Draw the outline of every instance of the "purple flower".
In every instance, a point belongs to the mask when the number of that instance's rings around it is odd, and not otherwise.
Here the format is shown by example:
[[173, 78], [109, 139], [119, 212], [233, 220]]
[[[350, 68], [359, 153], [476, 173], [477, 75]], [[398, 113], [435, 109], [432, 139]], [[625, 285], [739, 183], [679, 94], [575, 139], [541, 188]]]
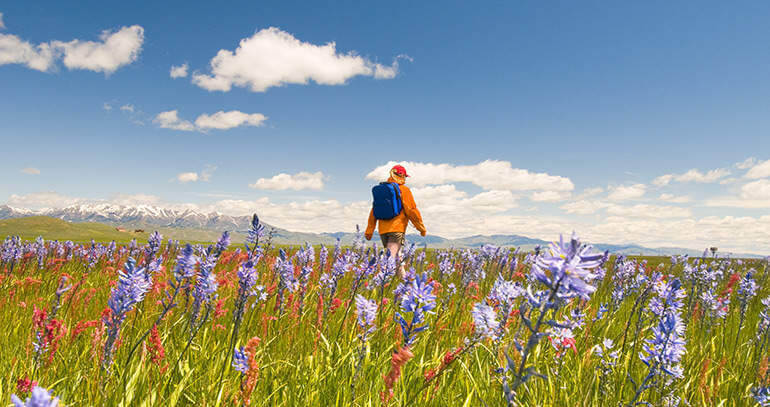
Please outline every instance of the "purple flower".
[[241, 346], [240, 349], [235, 349], [234, 352], [232, 363], [233, 368], [238, 371], [242, 374], [246, 374], [249, 369], [249, 355], [245, 351], [243, 346]]
[[751, 389], [752, 396], [758, 404], [762, 407], [770, 407], [770, 387], [756, 387]]
[[653, 337], [646, 340], [643, 349], [646, 354], [640, 354], [640, 358], [652, 371], [659, 369], [675, 378], [679, 378], [683, 377], [683, 370], [679, 363], [686, 350], [685, 345], [684, 333], [685, 327], [680, 317], [677, 312], [666, 312], [661, 318], [656, 326], [652, 328]]
[[225, 251], [230, 244], [231, 241], [229, 233], [230, 232], [224, 231], [217, 243], [216, 244], [216, 250], [218, 254], [220, 254]]
[[373, 300], [369, 300], [359, 294], [357, 294], [355, 299], [357, 318], [358, 325], [364, 332], [359, 336], [364, 343], [368, 337], [375, 329], [375, 320], [377, 312], [377, 303]]
[[24, 403], [15, 394], [11, 396], [11, 400], [15, 407], [57, 407], [59, 404], [59, 398], [51, 395], [48, 390], [38, 386], [35, 386], [32, 390], [29, 398]]
[[[401, 312], [396, 314], [396, 319], [402, 328], [402, 332], [406, 345], [409, 346], [413, 344], [416, 338], [416, 334], [427, 329], [428, 325], [422, 325], [425, 321], [425, 314], [435, 308], [435, 304], [436, 296], [432, 294], [433, 285], [427, 284], [427, 274], [417, 276], [408, 287], [405, 294], [402, 298], [401, 307]], [[410, 313], [412, 314], [411, 321], [407, 322], [401, 313]]]
[[249, 229], [248, 234], [246, 241], [248, 243], [257, 244], [261, 238], [264, 234], [264, 226], [260, 224], [259, 218], [255, 213], [252, 218], [250, 231]]
[[551, 289], [557, 289], [557, 297], [564, 298], [580, 297], [587, 300], [597, 288], [589, 284], [598, 276], [592, 272], [601, 265], [603, 255], [592, 252], [591, 246], [581, 244], [574, 234], [569, 242], [564, 242], [562, 237], [558, 243], [551, 243], [549, 253], [537, 258], [531, 271], [536, 279]]
[[500, 326], [499, 322], [497, 320], [497, 314], [492, 307], [484, 303], [476, 303], [471, 312], [475, 327], [475, 332], [478, 337], [495, 339], [498, 333]]

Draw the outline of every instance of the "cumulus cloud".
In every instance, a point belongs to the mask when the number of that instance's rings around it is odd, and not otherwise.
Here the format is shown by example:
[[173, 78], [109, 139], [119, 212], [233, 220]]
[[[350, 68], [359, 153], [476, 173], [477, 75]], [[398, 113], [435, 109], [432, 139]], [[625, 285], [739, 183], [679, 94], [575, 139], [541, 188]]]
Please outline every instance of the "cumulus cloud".
[[561, 209], [570, 214], [586, 215], [595, 213], [609, 206], [608, 203], [595, 200], [579, 200], [570, 202], [560, 206]]
[[186, 172], [180, 173], [175, 177], [178, 182], [184, 183], [201, 181], [208, 182], [211, 178], [213, 174], [217, 167], [211, 165], [207, 165], [202, 171], [198, 172]]
[[38, 175], [42, 172], [37, 168], [31, 167], [26, 167], [28, 168], [24, 168], [19, 172], [21, 172], [28, 175]]
[[56, 40], [35, 45], [10, 34], [0, 34], [0, 65], [9, 64], [20, 64], [32, 69], [44, 72], [52, 71], [55, 67], [56, 60], [60, 60], [69, 70], [80, 69], [110, 74], [119, 68], [135, 61], [140, 53], [144, 39], [144, 29], [138, 25], [123, 27], [116, 31], [104, 30], [100, 36], [100, 41], [85, 41], [76, 39], [66, 42]]
[[750, 157], [745, 160], [741, 162], [735, 164], [735, 167], [743, 170], [748, 169], [752, 167], [757, 163], [757, 159], [754, 157]]
[[110, 103], [104, 102], [103, 105], [103, 109], [106, 111], [111, 111], [113, 107], [112, 106]]
[[715, 182], [731, 174], [730, 170], [723, 168], [711, 170], [704, 173], [696, 169], [692, 169], [682, 174], [668, 174], [657, 177], [653, 180], [653, 184], [661, 187], [667, 185], [673, 181], [682, 182], [711, 183]]
[[741, 186], [740, 193], [736, 196], [726, 196], [713, 198], [706, 201], [706, 206], [713, 207], [727, 207], [753, 209], [762, 208], [770, 208], [770, 180], [766, 179], [759, 179], [748, 183]]
[[745, 175], [746, 178], [753, 179], [766, 178], [770, 177], [770, 159], [765, 161], [759, 162], [752, 166], [749, 170]]
[[179, 78], [187, 77], [188, 75], [188, 65], [189, 64], [185, 63], [183, 65], [179, 66], [172, 66], [170, 69], [170, 77], [174, 79]]
[[85, 201], [82, 199], [64, 195], [51, 191], [46, 192], [42, 192], [25, 194], [21, 195], [13, 194], [7, 199], [6, 204], [12, 207], [31, 209], [36, 210], [48, 208], [55, 209], [62, 208]]
[[214, 129], [223, 130], [243, 126], [261, 126], [267, 117], [260, 113], [248, 114], [238, 111], [220, 111], [211, 115], [205, 114], [200, 115], [195, 121], [195, 125], [200, 129]]
[[50, 71], [54, 66], [54, 50], [49, 43], [43, 43], [38, 45], [34, 45], [14, 35], [6, 34], [0, 34], [0, 65], [13, 64], [18, 64], [26, 66], [28, 68], [44, 72]]
[[654, 218], [659, 219], [680, 218], [684, 218], [692, 216], [690, 209], [671, 206], [663, 206], [644, 204], [638, 204], [630, 206], [612, 205], [608, 206], [606, 210], [608, 214], [630, 218]]
[[308, 172], [300, 172], [296, 174], [291, 174], [281, 173], [269, 178], [260, 178], [254, 183], [248, 186], [255, 189], [266, 190], [319, 190], [323, 189], [324, 183], [324, 175], [321, 171], [312, 173]]
[[172, 110], [159, 113], [155, 118], [153, 122], [157, 124], [162, 128], [164, 128], [182, 131], [194, 131], [195, 127], [192, 123], [186, 120], [183, 120], [178, 117], [178, 110]]
[[618, 186], [611, 189], [609, 194], [608, 199], [615, 201], [620, 201], [625, 200], [636, 199], [641, 197], [645, 194], [646, 190], [646, 186], [643, 184], [636, 184], [628, 186]]
[[220, 111], [213, 114], [202, 114], [197, 117], [194, 123], [180, 118], [177, 110], [172, 110], [159, 113], [153, 121], [161, 127], [171, 129], [185, 131], [199, 131], [204, 132], [211, 129], [220, 130], [225, 130], [243, 126], [262, 126], [267, 117], [259, 113], [249, 114], [238, 111]]
[[690, 197], [686, 196], [676, 196], [671, 194], [665, 193], [664, 193], [659, 196], [659, 200], [672, 203], [687, 203], [691, 201]]
[[184, 172], [177, 175], [177, 180], [180, 182], [185, 183], [190, 182], [194, 182], [198, 181], [199, 177], [197, 172]]
[[398, 57], [390, 67], [373, 62], [354, 53], [338, 53], [334, 41], [323, 45], [316, 45], [301, 41], [289, 33], [273, 27], [258, 31], [250, 37], [241, 40], [237, 49], [233, 51], [222, 49], [210, 61], [211, 74], [196, 73], [192, 74], [192, 82], [202, 88], [212, 91], [230, 91], [233, 86], [249, 88], [252, 92], [263, 92], [271, 87], [282, 86], [289, 84], [306, 84], [310, 81], [323, 85], [342, 85], [355, 76], [371, 76], [377, 79], [390, 79], [396, 76], [398, 69]]
[[420, 186], [446, 184], [456, 182], [469, 182], [486, 190], [531, 191], [547, 191], [568, 192], [574, 190], [574, 185], [569, 178], [541, 173], [534, 173], [524, 169], [513, 168], [511, 163], [507, 161], [487, 160], [474, 165], [465, 165], [439, 164], [415, 162], [401, 162], [391, 161], [372, 170], [365, 178], [377, 181], [386, 179], [392, 166], [399, 164], [405, 167], [410, 176], [408, 185]]
[[0, 12], [0, 30], [1, 30], [6, 28], [3, 19], [3, 13]]
[[101, 42], [74, 40], [67, 42], [53, 41], [51, 45], [62, 53], [62, 62], [69, 69], [82, 69], [109, 74], [121, 67], [136, 61], [141, 50], [144, 39], [144, 28], [138, 25], [124, 27], [114, 32], [105, 29], [100, 36]]
[[538, 191], [533, 193], [530, 197], [531, 200], [537, 202], [555, 202], [562, 201], [570, 197], [570, 193], [563, 191]]
[[123, 111], [132, 113], [135, 111], [135, 107], [134, 106], [130, 104], [127, 104], [122, 106], [121, 105], [120, 110]]

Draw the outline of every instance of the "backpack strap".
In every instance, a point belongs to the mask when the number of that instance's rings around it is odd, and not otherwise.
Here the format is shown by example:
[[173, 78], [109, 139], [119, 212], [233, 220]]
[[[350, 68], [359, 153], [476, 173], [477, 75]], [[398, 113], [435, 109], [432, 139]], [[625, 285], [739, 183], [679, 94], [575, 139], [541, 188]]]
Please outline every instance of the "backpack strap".
[[398, 183], [392, 182], [390, 183], [393, 184], [395, 188], [395, 191], [398, 197], [399, 201], [401, 201], [401, 205], [403, 208], [403, 201], [401, 195], [400, 189], [400, 185]]

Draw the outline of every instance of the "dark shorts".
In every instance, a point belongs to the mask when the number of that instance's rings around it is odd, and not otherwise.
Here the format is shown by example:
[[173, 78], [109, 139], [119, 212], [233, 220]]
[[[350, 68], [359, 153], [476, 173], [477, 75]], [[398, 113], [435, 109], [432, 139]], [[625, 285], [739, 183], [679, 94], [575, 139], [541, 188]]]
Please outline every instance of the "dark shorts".
[[385, 247], [390, 243], [397, 243], [403, 246], [405, 234], [400, 232], [392, 232], [390, 233], [386, 233], [380, 235], [382, 242]]

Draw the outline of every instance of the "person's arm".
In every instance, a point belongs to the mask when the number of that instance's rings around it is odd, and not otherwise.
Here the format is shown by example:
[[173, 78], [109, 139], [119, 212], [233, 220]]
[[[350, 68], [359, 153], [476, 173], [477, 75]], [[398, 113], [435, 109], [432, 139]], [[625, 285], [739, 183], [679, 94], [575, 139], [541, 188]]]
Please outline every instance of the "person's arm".
[[376, 224], [377, 221], [373, 213], [373, 208], [370, 212], [368, 220], [368, 224], [365, 233], [365, 237], [367, 240], [371, 240]]
[[405, 213], [407, 217], [422, 236], [425, 236], [426, 230], [420, 213], [416, 206], [416, 204], [409, 188], [403, 185], [402, 185], [400, 189], [402, 197], [402, 202]]

